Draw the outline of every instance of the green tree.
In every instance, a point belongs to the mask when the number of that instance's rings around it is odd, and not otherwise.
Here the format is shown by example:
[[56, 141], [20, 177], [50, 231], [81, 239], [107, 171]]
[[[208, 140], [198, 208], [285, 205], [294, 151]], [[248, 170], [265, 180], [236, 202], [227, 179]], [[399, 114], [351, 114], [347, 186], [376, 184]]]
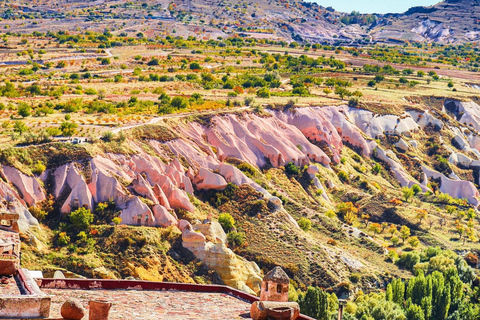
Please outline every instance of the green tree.
[[258, 96], [256, 97], [263, 98], [270, 98], [270, 94], [271, 96], [269, 89], [264, 87], [264, 88], [259, 89], [256, 94]]
[[80, 207], [80, 208], [70, 213], [70, 220], [73, 225], [76, 229], [77, 231], [81, 231], [88, 230], [88, 229], [93, 221], [94, 217], [94, 216], [90, 210], [86, 208], [82, 207]]
[[63, 136], [68, 137], [72, 136], [77, 133], [78, 124], [71, 122], [67, 121], [63, 121], [60, 127]]
[[298, 302], [303, 314], [304, 314], [319, 320], [328, 320], [328, 294], [319, 288], [308, 287], [306, 292], [300, 296]]
[[225, 231], [229, 231], [234, 227], [235, 223], [235, 221], [233, 217], [228, 213], [223, 213], [219, 215], [218, 221], [221, 225]]
[[402, 188], [402, 193], [404, 198], [407, 203], [409, 199], [414, 195], [414, 191], [410, 188], [406, 186]]
[[13, 130], [21, 135], [27, 131], [28, 131], [28, 126], [23, 122], [19, 120], [16, 120], [14, 123], [14, 125]]
[[182, 97], [177, 96], [172, 99], [170, 103], [170, 106], [177, 109], [184, 109], [188, 107], [189, 105], [189, 104], [188, 100]]
[[410, 236], [411, 232], [410, 233], [410, 228], [406, 227], [408, 226], [403, 225], [400, 229], [400, 236], [402, 239], [404, 243], [406, 239]]
[[417, 184], [414, 184], [411, 188], [414, 194], [415, 195], [416, 195], [422, 191], [421, 187]]
[[31, 115], [31, 108], [28, 104], [24, 103], [22, 103], [18, 106], [17, 111], [17, 113], [23, 118], [27, 117]]
[[304, 231], [309, 231], [311, 228], [312, 224], [310, 220], [306, 218], [303, 217], [299, 219], [298, 224], [300, 228]]
[[418, 246], [420, 243], [419, 239], [417, 238], [419, 237], [414, 236], [409, 238], [408, 237], [407, 241], [409, 245], [413, 248], [419, 247]]
[[406, 312], [405, 314], [408, 320], [425, 320], [424, 312], [421, 307], [415, 304], [410, 304], [406, 310]]
[[192, 62], [189, 67], [190, 67], [191, 70], [200, 70], [202, 69], [201, 65], [197, 62]]

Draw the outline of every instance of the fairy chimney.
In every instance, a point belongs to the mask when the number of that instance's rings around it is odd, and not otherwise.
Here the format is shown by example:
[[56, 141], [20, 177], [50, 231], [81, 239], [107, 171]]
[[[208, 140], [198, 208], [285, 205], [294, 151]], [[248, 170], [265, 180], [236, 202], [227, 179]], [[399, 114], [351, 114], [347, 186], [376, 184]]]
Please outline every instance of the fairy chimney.
[[281, 267], [277, 266], [266, 274], [262, 282], [261, 287], [260, 301], [288, 302], [289, 280], [288, 276]]

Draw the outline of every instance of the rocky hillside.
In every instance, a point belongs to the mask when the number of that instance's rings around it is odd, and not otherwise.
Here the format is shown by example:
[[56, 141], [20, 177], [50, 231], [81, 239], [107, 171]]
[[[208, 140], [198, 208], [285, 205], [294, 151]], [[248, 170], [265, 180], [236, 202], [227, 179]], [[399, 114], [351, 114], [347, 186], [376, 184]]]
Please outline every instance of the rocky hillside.
[[[400, 230], [402, 239], [412, 247], [436, 245], [451, 249], [478, 250], [477, 227], [470, 211], [479, 205], [480, 195], [476, 186], [479, 180], [480, 138], [479, 104], [446, 99], [444, 106], [407, 111], [400, 115], [380, 115], [365, 110], [342, 106], [270, 109], [205, 116], [163, 119], [160, 124], [141, 126], [125, 131], [126, 139], [75, 146], [57, 143], [34, 147], [3, 150], [1, 157], [2, 165], [0, 186], [3, 210], [20, 213], [24, 239], [25, 263], [30, 267], [51, 270], [61, 267], [82, 275], [116, 278], [170, 279], [180, 281], [219, 281], [249, 292], [258, 292], [262, 271], [280, 264], [299, 285], [313, 284], [338, 291], [352, 289], [349, 282], [362, 289], [382, 286], [383, 279], [404, 274], [387, 257], [388, 249], [396, 250], [401, 247], [394, 239]], [[35, 169], [33, 159], [40, 160], [48, 166], [42, 174]], [[351, 281], [352, 273], [361, 275], [360, 280]], [[37, 219], [32, 214], [44, 222], [39, 230]], [[204, 266], [189, 264], [195, 259]], [[85, 212], [94, 212], [91, 221]], [[143, 226], [138, 229], [124, 226]]]
[[416, 41], [420, 42], [424, 41], [444, 43], [470, 42], [477, 41], [480, 36], [479, 17], [480, 11], [479, 6], [479, 2], [475, 0], [447, 0], [430, 7], [415, 7], [400, 15], [387, 15], [381, 18], [378, 24], [373, 28], [372, 36], [377, 40], [397, 40]]
[[444, 43], [473, 42], [479, 38], [478, 22], [478, 4], [476, 0], [448, 0], [431, 7], [413, 7], [403, 14], [369, 15], [337, 12], [331, 7], [326, 8], [314, 2], [293, 0], [257, 1], [240, 3], [233, 1], [183, 0], [171, 1], [160, 0], [152, 1], [131, 1], [127, 3], [114, 0], [90, 2], [87, 8], [82, 1], [69, 1], [61, 2], [39, 1], [34, 5], [29, 1], [18, 0], [1, 3], [0, 14], [3, 19], [0, 26], [13, 32], [30, 33], [34, 32], [91, 30], [101, 32], [107, 29], [118, 34], [135, 37], [140, 33], [150, 38], [171, 33], [184, 37], [191, 36], [207, 39], [214, 39], [238, 34], [263, 39], [273, 39], [287, 41], [354, 44], [373, 42], [426, 41]]

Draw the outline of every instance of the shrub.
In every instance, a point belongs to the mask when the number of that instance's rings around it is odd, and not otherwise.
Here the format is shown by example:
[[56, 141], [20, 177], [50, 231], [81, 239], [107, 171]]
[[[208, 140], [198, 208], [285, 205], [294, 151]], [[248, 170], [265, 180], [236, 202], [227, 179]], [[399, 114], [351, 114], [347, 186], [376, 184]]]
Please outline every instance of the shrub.
[[411, 187], [410, 189], [408, 186], [402, 188], [402, 193], [404, 198], [407, 203], [408, 201], [414, 194], [414, 192]]
[[262, 88], [256, 92], [257, 96], [257, 97], [262, 98], [270, 98], [270, 91], [266, 88]]
[[37, 219], [41, 222], [42, 221], [44, 221], [48, 214], [48, 212], [36, 206], [33, 206], [28, 208], [29, 212]]
[[89, 209], [82, 207], [70, 213], [70, 220], [75, 228], [78, 230], [87, 230], [90, 226], [93, 221], [94, 217], [92, 213]]
[[400, 239], [396, 236], [392, 236], [390, 240], [391, 240], [392, 244], [395, 246], [397, 246], [400, 241]]
[[31, 115], [31, 108], [28, 104], [24, 103], [22, 103], [18, 106], [17, 110], [18, 114], [23, 118], [27, 117]]
[[65, 121], [61, 124], [60, 128], [61, 132], [62, 132], [63, 136], [70, 137], [68, 136], [73, 136], [77, 131], [78, 124], [71, 122]]
[[329, 245], [336, 246], [337, 243], [335, 239], [329, 239], [328, 241], [327, 239], [327, 244]]
[[227, 239], [229, 244], [234, 247], [238, 247], [242, 246], [245, 242], [245, 237], [246, 239], [245, 233], [243, 232], [230, 231], [227, 235]]
[[397, 264], [398, 266], [404, 267], [410, 270], [413, 270], [414, 266], [418, 263], [420, 262], [420, 257], [418, 253], [414, 252], [405, 252], [400, 255], [399, 261], [398, 259]]
[[192, 62], [194, 63], [191, 63], [189, 67], [190, 67], [191, 70], [200, 70], [202, 69], [201, 65], [197, 62]]
[[46, 170], [46, 166], [40, 161], [36, 161], [38, 162], [33, 166], [32, 171], [35, 174], [39, 175], [45, 171]]
[[57, 244], [60, 246], [65, 246], [69, 244], [70, 242], [70, 237], [65, 233], [67, 232], [62, 232], [58, 234], [57, 240]]
[[299, 227], [304, 231], [309, 231], [311, 228], [312, 224], [310, 220], [306, 218], [302, 217], [298, 222]]
[[257, 172], [257, 170], [251, 165], [247, 163], [242, 163], [238, 165], [237, 168], [243, 172], [249, 177], [251, 178], [255, 176]]
[[356, 108], [359, 104], [359, 99], [357, 97], [353, 97], [351, 98], [350, 98], [348, 102], [348, 106], [351, 108]]
[[419, 239], [417, 238], [419, 237], [413, 236], [407, 239], [407, 243], [413, 248], [419, 247], [418, 246], [420, 243]]
[[398, 253], [394, 250], [389, 250], [388, 253], [388, 258], [389, 258], [391, 262], [396, 263], [396, 262], [399, 258]]
[[414, 194], [415, 195], [416, 195], [422, 191], [421, 187], [417, 184], [414, 184], [411, 188]]
[[380, 164], [378, 163], [377, 163], [373, 166], [372, 171], [374, 174], [378, 174], [380, 173], [382, 168]]
[[234, 226], [235, 225], [235, 221], [233, 217], [228, 213], [223, 213], [219, 215], [218, 221], [226, 232], [230, 231]]
[[331, 218], [332, 219], [337, 217], [336, 213], [332, 210], [328, 210], [325, 215], [329, 218]]
[[111, 131], [107, 131], [103, 133], [102, 134], [102, 140], [104, 140], [106, 142], [110, 142], [112, 141], [114, 136], [112, 132]]
[[337, 175], [340, 180], [345, 183], [346, 181], [347, 183], [349, 179], [348, 178], [348, 174], [344, 171], [339, 171]]
[[285, 167], [285, 173], [289, 175], [298, 175], [300, 173], [300, 169], [296, 165], [291, 162], [289, 162]]
[[28, 131], [28, 127], [24, 122], [17, 120], [14, 122], [14, 126], [13, 128], [14, 132], [19, 133], [21, 136], [24, 132]]
[[349, 276], [349, 280], [353, 283], [358, 283], [361, 279], [361, 275], [358, 273], [353, 273]]
[[356, 161], [357, 162], [361, 162], [361, 158], [358, 154], [354, 154], [352, 157], [352, 159]]
[[188, 100], [182, 97], [176, 97], [171, 100], [170, 106], [177, 109], [184, 109], [188, 107], [189, 105], [189, 104]]

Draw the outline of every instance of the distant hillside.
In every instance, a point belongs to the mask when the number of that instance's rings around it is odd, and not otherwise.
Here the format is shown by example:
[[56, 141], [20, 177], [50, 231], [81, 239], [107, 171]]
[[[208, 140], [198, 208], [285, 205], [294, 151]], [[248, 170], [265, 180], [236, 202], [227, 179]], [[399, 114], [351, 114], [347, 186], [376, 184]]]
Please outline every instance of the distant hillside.
[[380, 19], [380, 22], [376, 25], [371, 34], [376, 41], [388, 41], [394, 39], [398, 40], [421, 41], [429, 41], [445, 43], [460, 42], [468, 42], [477, 41], [480, 37], [480, 1], [474, 0], [447, 0], [430, 7], [415, 7], [400, 15], [387, 15]]
[[163, 35], [194, 36], [206, 39], [236, 35], [290, 41], [359, 45], [373, 41], [378, 42], [430, 41], [444, 43], [476, 41], [479, 37], [479, 0], [448, 0], [431, 7], [413, 7], [403, 14], [371, 15], [364, 15], [356, 13], [342, 13], [315, 3], [298, 0], [257, 0], [248, 2], [203, 0], [135, 0], [127, 2], [112, 0], [90, 1], [87, 6], [84, 1], [52, 1], [40, 0], [35, 3], [25, 0], [3, 2], [0, 6], [0, 27], [6, 31], [26, 33], [65, 30], [89, 30], [102, 31], [106, 29], [133, 37], [141, 32], [148, 38]]

